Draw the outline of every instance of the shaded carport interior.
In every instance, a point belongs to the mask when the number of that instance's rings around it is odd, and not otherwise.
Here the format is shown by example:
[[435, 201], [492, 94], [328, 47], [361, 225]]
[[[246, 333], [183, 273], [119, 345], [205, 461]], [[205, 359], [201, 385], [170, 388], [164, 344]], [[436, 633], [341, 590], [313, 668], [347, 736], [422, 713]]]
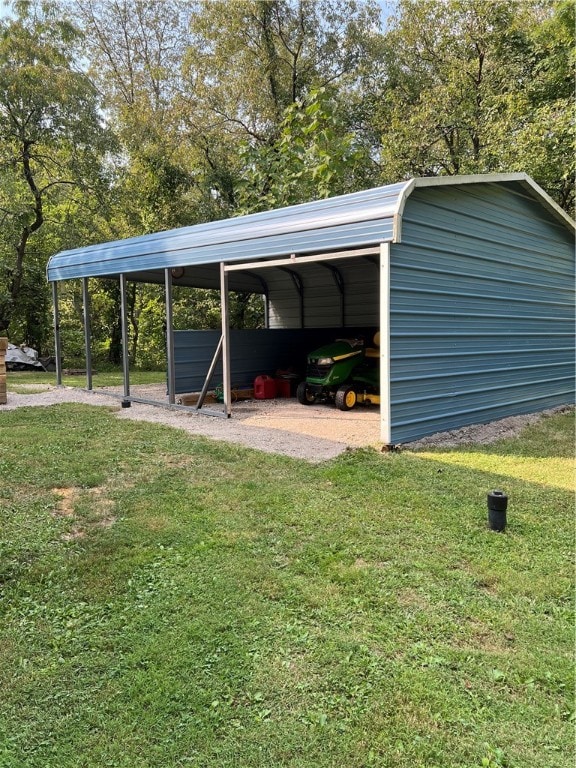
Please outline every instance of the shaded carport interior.
[[[47, 278], [52, 282], [55, 310], [58, 304], [57, 281], [81, 277], [84, 286], [87, 369], [90, 365], [90, 330], [88, 277], [120, 278], [123, 310], [122, 320], [125, 376], [124, 399], [137, 400], [130, 395], [126, 311], [126, 281], [164, 283], [166, 292], [168, 383], [168, 404], [174, 405], [176, 391], [190, 391], [190, 384], [178, 386], [177, 381], [171, 313], [172, 285], [220, 289], [222, 302], [222, 332], [219, 346], [223, 365], [225, 416], [231, 414], [230, 373], [230, 338], [227, 303], [228, 291], [260, 293], [266, 298], [266, 325], [269, 332], [293, 330], [301, 333], [305, 351], [316, 345], [316, 339], [367, 330], [372, 333], [380, 326], [380, 257], [393, 237], [395, 214], [405, 183], [279, 210], [221, 221], [64, 252], [50, 260]], [[325, 333], [315, 336], [311, 332], [322, 329]]]

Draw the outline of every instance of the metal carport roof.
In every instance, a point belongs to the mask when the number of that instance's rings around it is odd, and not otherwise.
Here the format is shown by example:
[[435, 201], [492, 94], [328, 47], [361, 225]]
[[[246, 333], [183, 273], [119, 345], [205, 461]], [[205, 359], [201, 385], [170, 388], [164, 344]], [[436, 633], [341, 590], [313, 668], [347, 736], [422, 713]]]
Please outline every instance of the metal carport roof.
[[[220, 287], [218, 264], [225, 262], [229, 264], [246, 261], [254, 262], [296, 255], [327, 253], [387, 242], [400, 241], [402, 214], [407, 197], [416, 187], [481, 183], [519, 183], [529, 197], [536, 199], [560, 221], [573, 227], [573, 221], [524, 173], [419, 178], [346, 195], [273, 210], [64, 251], [51, 257], [47, 269], [47, 277], [50, 282], [82, 277], [107, 277], [124, 274], [134, 280], [156, 282], [163, 281], [163, 269], [185, 267], [185, 272], [177, 284], [201, 287]], [[261, 283], [256, 276], [237, 272], [230, 279], [230, 289], [261, 291]]]
[[393, 240], [394, 218], [402, 192], [409, 182], [398, 184], [275, 210], [201, 224], [133, 238], [61, 252], [50, 259], [47, 271], [48, 281], [87, 277], [107, 277], [124, 273], [132, 279], [152, 279], [151, 271], [182, 267], [194, 268], [194, 277], [189, 271], [177, 283], [202, 287], [219, 287], [219, 272], [215, 267], [222, 262], [232, 263], [247, 260], [270, 259], [288, 255], [337, 251]]

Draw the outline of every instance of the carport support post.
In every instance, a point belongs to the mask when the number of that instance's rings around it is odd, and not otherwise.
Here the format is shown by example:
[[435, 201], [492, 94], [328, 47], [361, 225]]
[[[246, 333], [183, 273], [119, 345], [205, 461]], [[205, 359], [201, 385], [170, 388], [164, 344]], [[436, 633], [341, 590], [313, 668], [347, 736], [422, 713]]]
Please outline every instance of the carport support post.
[[391, 413], [390, 390], [390, 243], [382, 243], [380, 247], [380, 397], [381, 441], [387, 446], [391, 446]]
[[229, 418], [231, 415], [231, 393], [230, 370], [229, 318], [228, 274], [225, 267], [225, 263], [221, 261], [220, 266], [221, 300], [222, 345], [223, 392], [225, 414]]
[[122, 351], [123, 349], [123, 368], [124, 398], [129, 398], [130, 394], [129, 371], [129, 347], [128, 324], [127, 299], [126, 282], [126, 278], [125, 274], [120, 274], [121, 309]]
[[167, 363], [168, 395], [168, 400], [169, 404], [175, 404], [175, 371], [174, 348], [173, 315], [172, 286], [172, 277], [171, 268], [165, 269], [165, 288], [166, 320], [166, 341]]
[[93, 390], [92, 375], [91, 340], [91, 330], [90, 301], [88, 287], [88, 277], [83, 277], [82, 282], [83, 308], [84, 336], [85, 344], [86, 379], [86, 390]]
[[56, 365], [56, 382], [57, 386], [62, 386], [62, 365], [61, 348], [60, 325], [59, 314], [58, 291], [57, 283], [55, 280], [52, 284], [53, 314], [55, 349]]

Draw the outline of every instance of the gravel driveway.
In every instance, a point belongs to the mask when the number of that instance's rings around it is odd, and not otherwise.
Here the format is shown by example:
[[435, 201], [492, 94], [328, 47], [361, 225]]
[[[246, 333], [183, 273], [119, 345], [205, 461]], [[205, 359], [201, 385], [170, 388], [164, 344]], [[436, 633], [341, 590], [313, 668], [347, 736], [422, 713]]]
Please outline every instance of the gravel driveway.
[[[350, 448], [369, 446], [380, 448], [380, 426], [378, 409], [370, 406], [360, 407], [348, 412], [341, 412], [328, 405], [302, 406], [294, 399], [283, 399], [239, 402], [233, 405], [232, 419], [213, 417], [179, 408], [171, 409], [135, 402], [128, 408], [120, 408], [121, 388], [104, 388], [88, 392], [80, 388], [45, 386], [44, 391], [37, 392], [41, 385], [31, 385], [32, 392], [28, 394], [8, 393], [8, 404], [0, 406], [0, 412], [26, 406], [47, 406], [59, 403], [75, 402], [116, 408], [115, 413], [118, 418], [137, 420], [166, 424], [193, 434], [240, 444], [263, 451], [318, 462], [333, 458]], [[449, 447], [464, 443], [485, 443], [516, 435], [525, 425], [535, 422], [543, 415], [568, 409], [563, 407], [536, 414], [511, 417], [484, 425], [475, 425], [431, 436], [405, 446], [409, 448], [437, 446]], [[165, 387], [132, 386], [131, 396], [145, 399], [165, 400]], [[18, 385], [21, 392], [26, 385]]]
[[[189, 433], [232, 442], [267, 452], [281, 454], [316, 462], [334, 458], [350, 447], [377, 445], [379, 440], [379, 417], [377, 409], [364, 408], [345, 413], [338, 412], [326, 405], [302, 406], [292, 399], [241, 402], [234, 404], [232, 419], [214, 417], [179, 408], [171, 409], [135, 402], [128, 408], [121, 408], [119, 398], [122, 388], [104, 388], [90, 392], [74, 387], [49, 387], [43, 391], [26, 394], [8, 393], [8, 404], [0, 406], [0, 412], [26, 406], [46, 406], [59, 403], [75, 402], [116, 408], [116, 417], [166, 424], [184, 430]], [[130, 395], [144, 399], [165, 400], [165, 387], [132, 386]], [[40, 385], [31, 385], [32, 390], [40, 389]], [[21, 392], [25, 386], [19, 384], [18, 388]], [[220, 406], [206, 406], [214, 410]]]

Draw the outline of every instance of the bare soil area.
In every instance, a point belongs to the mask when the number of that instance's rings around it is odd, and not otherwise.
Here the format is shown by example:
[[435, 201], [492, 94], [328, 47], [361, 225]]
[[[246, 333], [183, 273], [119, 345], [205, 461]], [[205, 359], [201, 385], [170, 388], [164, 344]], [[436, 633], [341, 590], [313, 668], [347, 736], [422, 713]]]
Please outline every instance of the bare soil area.
[[[165, 408], [141, 402], [133, 402], [129, 408], [121, 408], [122, 389], [117, 387], [97, 389], [92, 392], [72, 387], [49, 387], [45, 391], [26, 394], [8, 392], [8, 404], [0, 406], [0, 412], [26, 406], [44, 406], [65, 402], [80, 402], [94, 405], [117, 406], [116, 417], [167, 424], [190, 433], [241, 444], [255, 449], [318, 462], [332, 458], [351, 448], [362, 447], [381, 448], [379, 412], [374, 406], [359, 406], [350, 412], [342, 412], [329, 405], [301, 405], [294, 399], [252, 400], [234, 403], [232, 419], [209, 415], [182, 408]], [[451, 447], [466, 443], [488, 443], [514, 436], [525, 426], [536, 421], [544, 415], [570, 409], [562, 407], [535, 414], [510, 417], [486, 424], [474, 425], [434, 435], [403, 445], [404, 450], [423, 447]], [[133, 386], [130, 395], [139, 399], [166, 402], [165, 386]], [[205, 406], [212, 411], [223, 413], [222, 405]]]

